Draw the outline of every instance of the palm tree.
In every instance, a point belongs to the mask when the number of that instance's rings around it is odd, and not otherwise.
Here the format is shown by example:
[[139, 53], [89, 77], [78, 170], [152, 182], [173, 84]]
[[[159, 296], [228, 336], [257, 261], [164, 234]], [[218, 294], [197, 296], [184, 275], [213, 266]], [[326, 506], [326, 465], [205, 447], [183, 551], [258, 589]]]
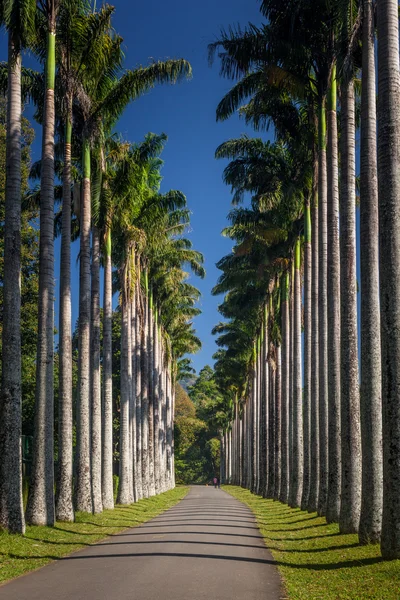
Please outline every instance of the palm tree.
[[328, 286], [327, 290], [328, 298], [328, 421], [329, 428], [328, 443], [328, 486], [326, 516], [328, 522], [337, 522], [339, 518], [340, 506], [340, 488], [341, 468], [340, 445], [340, 259], [339, 236], [339, 204], [338, 171], [337, 122], [337, 115], [336, 111], [337, 99], [336, 64], [332, 69], [330, 85], [328, 92], [328, 100], [327, 113], [328, 119], [327, 178], [328, 196], [327, 211], [328, 233], [328, 267], [327, 276]]
[[341, 413], [342, 483], [339, 525], [341, 531], [347, 533], [358, 531], [361, 501], [361, 452], [358, 361], [357, 342], [357, 297], [356, 264], [355, 213], [355, 114], [354, 83], [352, 77], [347, 76], [342, 85], [341, 103], [342, 107], [341, 120], [342, 126], [341, 149], [340, 247], [341, 257]]
[[39, 3], [45, 24], [46, 38], [44, 111], [42, 143], [42, 157], [40, 205], [40, 249], [38, 327], [38, 342], [36, 376], [35, 428], [31, 479], [26, 514], [27, 523], [37, 525], [53, 525], [55, 520], [54, 491], [53, 433], [54, 405], [53, 363], [54, 359], [54, 303], [54, 165], [55, 101], [54, 89], [55, 79], [55, 58], [56, 22], [59, 5], [59, 0], [46, 0]]
[[281, 461], [282, 465], [281, 484], [279, 500], [284, 503], [288, 503], [289, 483], [289, 440], [288, 436], [289, 432], [288, 424], [289, 414], [289, 363], [290, 341], [289, 297], [289, 273], [286, 271], [283, 276], [282, 297], [282, 384], [281, 434], [282, 454]]
[[360, 399], [362, 446], [362, 497], [359, 534], [360, 543], [378, 542], [380, 538], [382, 517], [382, 487], [383, 483], [382, 468], [382, 409], [379, 287], [379, 257], [378, 192], [376, 138], [376, 89], [375, 66], [375, 28], [372, 2], [365, 0], [362, 5], [363, 15], [362, 65], [361, 120], [360, 174], [360, 234], [363, 244], [360, 258], [361, 280], [361, 379]]
[[384, 483], [381, 549], [383, 558], [390, 559], [400, 558], [400, 517], [398, 509], [400, 502], [400, 484], [398, 476], [400, 469], [400, 396], [400, 376], [398, 368], [400, 355], [400, 340], [397, 334], [400, 327], [399, 301], [400, 297], [399, 278], [400, 253], [399, 226], [400, 171], [399, 167], [400, 147], [400, 116], [396, 102], [400, 92], [400, 77], [398, 67], [399, 46], [398, 37], [398, 6], [396, 0], [382, 0], [377, 6], [378, 38], [378, 164], [380, 267], [379, 271], [380, 285], [382, 371], [383, 431], [383, 479]]
[[24, 533], [25, 527], [22, 499], [21, 410], [21, 352], [20, 329], [21, 298], [20, 285], [21, 257], [21, 50], [27, 43], [33, 28], [35, 1], [3, 1], [0, 16], [1, 22], [8, 31], [8, 66], [6, 149], [6, 179], [5, 202], [4, 249], [2, 371], [2, 383], [0, 409], [0, 450], [2, 457], [0, 472], [0, 525], [14, 533]]

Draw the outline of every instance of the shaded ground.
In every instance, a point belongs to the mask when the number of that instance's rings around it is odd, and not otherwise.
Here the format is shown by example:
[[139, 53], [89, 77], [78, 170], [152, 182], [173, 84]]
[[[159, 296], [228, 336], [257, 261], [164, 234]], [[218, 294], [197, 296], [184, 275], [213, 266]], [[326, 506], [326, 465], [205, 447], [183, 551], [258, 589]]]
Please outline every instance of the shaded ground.
[[141, 526], [124, 531], [47, 566], [39, 571], [13, 581], [0, 588], [0, 599], [15, 600], [110, 600], [121, 600], [200, 600], [204, 598], [215, 600], [279, 600], [281, 593], [280, 577], [271, 555], [266, 548], [250, 510], [223, 491], [208, 487], [193, 487], [183, 501], [158, 517]]
[[228, 492], [248, 505], [257, 517], [257, 521], [266, 543], [271, 550], [284, 580], [285, 587], [291, 600], [400, 600], [400, 560], [386, 562], [381, 559], [379, 545], [359, 546], [358, 536], [353, 534], [341, 535], [337, 524], [327, 524], [326, 519], [314, 513], [293, 509], [282, 503], [251, 494], [249, 491], [235, 486], [225, 486]]

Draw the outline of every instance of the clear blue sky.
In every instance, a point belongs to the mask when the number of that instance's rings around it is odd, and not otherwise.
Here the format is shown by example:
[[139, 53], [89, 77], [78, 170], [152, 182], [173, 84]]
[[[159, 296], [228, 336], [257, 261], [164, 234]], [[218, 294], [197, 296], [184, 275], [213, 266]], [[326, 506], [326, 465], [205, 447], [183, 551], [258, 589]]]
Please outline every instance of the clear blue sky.
[[[189, 234], [195, 248], [204, 253], [207, 276], [203, 282], [197, 278], [193, 281], [202, 291], [200, 306], [202, 313], [196, 320], [195, 326], [203, 344], [203, 350], [193, 357], [193, 363], [197, 371], [211, 361], [216, 348], [211, 329], [219, 319], [217, 305], [223, 299], [211, 297], [211, 292], [219, 273], [214, 264], [231, 249], [231, 243], [219, 234], [227, 223], [226, 216], [230, 208], [230, 191], [222, 181], [223, 161], [214, 160], [215, 149], [222, 141], [250, 131], [236, 116], [224, 123], [216, 123], [215, 110], [219, 101], [233, 83], [219, 76], [218, 60], [211, 69], [208, 64], [207, 47], [217, 36], [221, 27], [238, 24], [260, 23], [260, 15], [257, 0], [203, 0], [199, 2], [149, 0], [145, 2], [126, 0], [115, 0], [114, 27], [124, 40], [127, 69], [146, 64], [152, 59], [184, 58], [190, 61], [193, 69], [193, 79], [174, 86], [159, 86], [128, 107], [117, 129], [127, 141], [139, 141], [150, 131], [157, 133], [165, 132], [169, 137], [163, 156], [164, 161], [162, 191], [179, 188], [186, 194], [192, 214], [192, 226]], [[78, 243], [74, 243], [72, 260], [73, 325], [78, 317], [78, 267], [77, 263]], [[40, 129], [35, 125], [37, 135], [33, 148], [33, 161], [40, 157]], [[6, 36], [3, 31], [0, 43], [0, 59], [7, 60]], [[56, 242], [56, 264], [55, 277], [58, 292], [59, 274], [59, 242]], [[24, 64], [36, 67], [30, 56], [24, 58]], [[56, 328], [58, 321], [58, 298], [56, 298]], [[31, 117], [32, 111], [28, 108], [26, 116]]]

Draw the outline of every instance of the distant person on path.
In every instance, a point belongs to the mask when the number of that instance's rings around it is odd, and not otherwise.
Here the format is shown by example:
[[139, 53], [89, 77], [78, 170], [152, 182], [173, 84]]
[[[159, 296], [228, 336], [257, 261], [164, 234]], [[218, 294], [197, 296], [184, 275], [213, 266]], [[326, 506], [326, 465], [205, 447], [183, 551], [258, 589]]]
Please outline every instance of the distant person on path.
[[219, 489], [221, 487], [220, 483], [220, 479], [218, 477], [217, 480], [217, 485]]
[[215, 489], [216, 487], [217, 489], [218, 481], [217, 477], [214, 477], [213, 481]]

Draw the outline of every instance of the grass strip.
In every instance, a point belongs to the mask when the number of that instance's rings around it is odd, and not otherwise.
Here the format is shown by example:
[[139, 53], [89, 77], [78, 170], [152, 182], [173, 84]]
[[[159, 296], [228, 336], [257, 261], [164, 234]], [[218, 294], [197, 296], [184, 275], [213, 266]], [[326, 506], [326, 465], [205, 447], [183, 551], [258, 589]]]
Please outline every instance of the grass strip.
[[362, 546], [358, 544], [358, 536], [354, 534], [341, 535], [337, 524], [327, 524], [326, 519], [314, 513], [293, 509], [286, 505], [269, 499], [265, 499], [237, 486], [224, 486], [224, 490], [250, 508], [256, 517], [258, 525], [267, 545], [276, 561], [284, 583], [287, 597], [291, 600], [400, 600], [400, 559], [388, 562], [381, 559], [379, 545]]
[[90, 545], [110, 535], [146, 522], [157, 516], [176, 504], [185, 497], [190, 489], [186, 487], [179, 487], [170, 491], [138, 502], [128, 506], [116, 505], [115, 510], [105, 510], [102, 514], [76, 513], [76, 519], [74, 523], [57, 522], [54, 527], [34, 526], [28, 526], [24, 536], [0, 531], [0, 582], [4, 582], [41, 567], [52, 561], [56, 560], [82, 548]]

